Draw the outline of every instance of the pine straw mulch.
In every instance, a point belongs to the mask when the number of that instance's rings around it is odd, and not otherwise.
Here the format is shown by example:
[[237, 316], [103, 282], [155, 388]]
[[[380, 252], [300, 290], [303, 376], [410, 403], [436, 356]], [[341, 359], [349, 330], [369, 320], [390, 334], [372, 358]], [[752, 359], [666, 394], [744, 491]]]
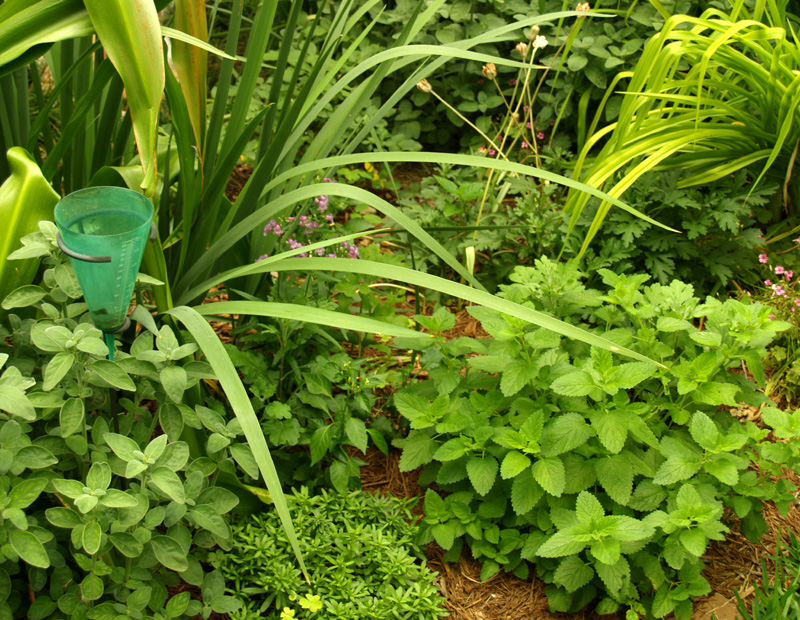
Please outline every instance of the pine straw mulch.
[[[426, 547], [428, 566], [439, 573], [438, 584], [447, 600], [446, 606], [452, 620], [621, 620], [622, 614], [614, 616], [598, 616], [587, 609], [575, 614], [551, 613], [548, 608], [544, 584], [536, 578], [524, 580], [502, 572], [483, 584], [480, 580], [480, 563], [463, 556], [456, 565], [442, 561], [443, 550], [433, 543]], [[762, 579], [761, 558], [774, 553], [776, 536], [780, 529], [784, 541], [788, 541], [788, 531], [800, 532], [800, 505], [793, 505], [786, 517], [781, 516], [775, 506], [771, 504], [764, 509], [769, 530], [760, 544], [749, 541], [740, 531], [736, 518], [727, 521], [731, 531], [724, 542], [712, 541], [704, 558], [706, 565], [704, 575], [713, 589], [709, 595], [696, 600], [693, 620], [712, 620], [713, 613], [719, 620], [732, 620], [736, 619], [734, 591], [739, 591], [745, 600], [752, 594], [752, 586]], [[399, 454], [392, 451], [388, 457], [372, 447], [363, 459], [369, 464], [362, 468], [362, 488], [370, 492], [404, 498], [421, 498], [411, 512], [421, 516], [424, 489], [416, 484], [420, 471], [404, 472], [399, 471]], [[773, 568], [768, 560], [768, 571]]]

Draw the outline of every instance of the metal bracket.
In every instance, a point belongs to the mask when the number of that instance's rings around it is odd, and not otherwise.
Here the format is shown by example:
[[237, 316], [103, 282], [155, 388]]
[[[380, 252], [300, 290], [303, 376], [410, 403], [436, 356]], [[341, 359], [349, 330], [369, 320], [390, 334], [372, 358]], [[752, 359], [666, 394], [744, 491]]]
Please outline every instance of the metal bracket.
[[131, 324], [130, 318], [126, 315], [125, 321], [122, 326], [114, 330], [100, 330], [105, 333], [110, 334], [118, 334], [123, 332], [129, 328]]
[[85, 262], [94, 263], [111, 263], [111, 256], [91, 256], [78, 253], [73, 251], [66, 246], [60, 232], [57, 235], [57, 243], [62, 252], [71, 258]]

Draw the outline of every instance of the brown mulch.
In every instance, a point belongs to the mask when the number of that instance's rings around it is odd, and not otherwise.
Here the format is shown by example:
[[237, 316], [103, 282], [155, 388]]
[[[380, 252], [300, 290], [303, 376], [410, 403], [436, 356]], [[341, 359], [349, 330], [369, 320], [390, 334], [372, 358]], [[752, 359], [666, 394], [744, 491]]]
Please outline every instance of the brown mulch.
[[241, 163], [236, 165], [228, 180], [225, 191], [225, 194], [232, 202], [235, 201], [244, 186], [252, 174], [253, 170], [253, 165]]

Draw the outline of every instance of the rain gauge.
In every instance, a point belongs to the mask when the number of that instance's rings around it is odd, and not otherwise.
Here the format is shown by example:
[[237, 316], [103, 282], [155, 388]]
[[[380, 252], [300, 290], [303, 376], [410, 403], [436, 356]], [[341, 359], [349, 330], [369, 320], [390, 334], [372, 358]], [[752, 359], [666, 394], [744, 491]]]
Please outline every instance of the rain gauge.
[[69, 256], [80, 285], [91, 316], [96, 326], [104, 332], [110, 360], [114, 358], [115, 334], [125, 331], [131, 322], [127, 315], [137, 275], [147, 241], [156, 239], [152, 204], [148, 198], [138, 192], [118, 187], [93, 187], [74, 192], [61, 199], [55, 209], [55, 221], [59, 230], [58, 243], [61, 250]]

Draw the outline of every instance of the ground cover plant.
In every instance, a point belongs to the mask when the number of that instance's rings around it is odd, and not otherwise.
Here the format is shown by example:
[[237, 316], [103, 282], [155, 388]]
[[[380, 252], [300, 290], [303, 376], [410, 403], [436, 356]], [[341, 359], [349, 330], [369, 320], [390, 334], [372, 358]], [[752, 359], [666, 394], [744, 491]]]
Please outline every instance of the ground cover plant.
[[418, 563], [422, 552], [415, 541], [418, 527], [411, 524], [410, 501], [384, 497], [360, 491], [321, 493], [313, 496], [303, 489], [294, 493], [289, 499], [312, 577], [311, 583], [306, 583], [298, 569], [277, 519], [269, 514], [242, 520], [233, 526], [233, 540], [239, 554], [213, 553], [209, 559], [225, 578], [229, 590], [245, 602], [243, 609], [230, 615], [234, 619], [267, 618], [274, 620], [292, 618], [307, 618], [360, 620], [364, 618], [416, 618], [430, 620], [446, 616], [439, 591], [433, 583], [436, 574]]
[[[757, 389], [766, 382], [760, 359], [771, 339], [789, 325], [771, 319], [769, 306], [695, 297], [691, 287], [680, 282], [643, 286], [648, 276], [619, 276], [603, 269], [604, 291], [586, 289], [576, 268], [542, 259], [532, 268], [517, 268], [502, 295], [584, 324], [596, 323], [614, 340], [648, 354], [664, 366], [619, 361], [604, 352], [563, 340], [545, 331], [528, 328], [500, 314], [476, 308], [469, 310], [493, 338], [483, 341], [463, 337], [428, 348], [423, 355], [430, 378], [396, 393], [393, 403], [410, 425], [409, 437], [394, 442], [402, 448], [401, 470], [425, 466], [420, 480], [438, 487], [425, 495], [426, 540], [436, 540], [454, 561], [466, 547], [482, 563], [484, 580], [502, 568], [526, 578], [530, 563], [547, 583], [551, 610], [576, 611], [597, 598], [597, 613], [611, 613], [623, 606], [631, 619], [643, 614], [690, 618], [693, 598], [708, 592], [701, 559], [709, 540], [722, 540], [728, 527], [721, 519], [726, 506], [741, 520], [743, 531], [756, 538], [765, 532], [761, 502], [774, 500], [785, 514], [793, 500], [794, 485], [785, 479], [765, 484], [783, 468], [798, 468], [795, 415], [768, 406], [761, 413], [767, 429], [740, 421], [731, 411], [739, 402], [772, 405]], [[432, 332], [451, 329], [454, 318], [442, 309], [422, 322]], [[745, 364], [755, 379], [729, 371]], [[768, 440], [770, 429], [784, 441]]]

